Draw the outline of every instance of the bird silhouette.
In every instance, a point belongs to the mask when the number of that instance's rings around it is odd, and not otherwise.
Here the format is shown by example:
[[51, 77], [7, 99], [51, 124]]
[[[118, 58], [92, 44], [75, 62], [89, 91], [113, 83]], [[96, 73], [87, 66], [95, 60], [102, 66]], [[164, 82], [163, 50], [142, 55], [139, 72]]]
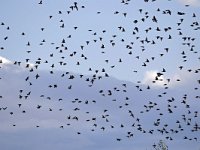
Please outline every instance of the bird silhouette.
[[[62, 9], [56, 7], [55, 11], [51, 10], [49, 2], [40, 0], [36, 4], [38, 10], [50, 10], [42, 15], [47, 19], [41, 19], [38, 15], [38, 26], [29, 26], [24, 24], [24, 31], [20, 31], [21, 27], [8, 25], [6, 21], [2, 20], [0, 29], [1, 37], [0, 48], [3, 54], [12, 58], [11, 64], [1, 57], [0, 61], [2, 92], [0, 98], [2, 102], [0, 106], [1, 115], [13, 120], [7, 124], [11, 127], [18, 128], [18, 123], [13, 121], [20, 120], [19, 113], [25, 117], [37, 114], [39, 118], [49, 116], [58, 121], [57, 128], [67, 130], [68, 126], [73, 126], [76, 134], [82, 136], [86, 129], [98, 134], [99, 129], [103, 135], [112, 134], [115, 141], [123, 141], [127, 139], [136, 138], [138, 133], [148, 137], [158, 135], [170, 142], [181, 136], [181, 140], [195, 141], [199, 143], [199, 136], [195, 134], [200, 131], [198, 101], [200, 97], [198, 93], [200, 82], [198, 75], [200, 70], [198, 66], [199, 61], [198, 40], [198, 30], [200, 30], [199, 15], [190, 5], [183, 6], [178, 10], [171, 8], [173, 1], [162, 2], [164, 7], [157, 7], [159, 3], [155, 0], [134, 1], [124, 0], [114, 2], [113, 6], [121, 6], [112, 9], [109, 3], [104, 9], [102, 1], [91, 9], [90, 2], [70, 2]], [[40, 129], [44, 126], [42, 121], [31, 125]], [[17, 48], [19, 55], [11, 55], [12, 46]], [[64, 118], [66, 122], [60, 123], [59, 118], [66, 114]], [[12, 105], [6, 100], [13, 96]], [[126, 136], [116, 136], [115, 131], [121, 133]], [[9, 94], [4, 89], [8, 91], [14, 91]], [[138, 2], [140, 7], [135, 7]], [[20, 67], [22, 71], [17, 71]]]

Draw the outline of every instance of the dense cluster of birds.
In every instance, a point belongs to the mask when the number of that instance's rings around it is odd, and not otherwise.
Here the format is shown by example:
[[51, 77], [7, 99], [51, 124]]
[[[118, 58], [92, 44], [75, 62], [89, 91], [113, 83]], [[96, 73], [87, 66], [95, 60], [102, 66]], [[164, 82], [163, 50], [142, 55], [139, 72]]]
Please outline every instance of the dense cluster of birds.
[[[68, 94], [75, 88], [72, 81], [77, 80], [80, 87], [84, 87], [89, 91], [95, 92], [102, 97], [118, 104], [116, 111], [125, 111], [127, 116], [125, 116], [132, 124], [121, 123], [117, 124], [112, 122], [110, 111], [107, 107], [103, 108], [101, 113], [98, 113], [94, 116], [85, 120], [86, 123], [90, 122], [92, 127], [88, 130], [94, 131], [98, 129], [104, 131], [113, 129], [118, 127], [122, 129], [126, 128], [128, 131], [124, 130], [128, 139], [138, 135], [134, 133], [138, 131], [141, 133], [150, 135], [158, 133], [165, 136], [166, 140], [174, 140], [174, 136], [184, 133], [189, 130], [192, 134], [200, 132], [199, 110], [190, 107], [189, 93], [180, 93], [183, 99], [179, 99], [168, 93], [171, 82], [181, 82], [181, 78], [177, 77], [175, 80], [170, 78], [164, 79], [163, 77], [167, 72], [166, 67], [160, 66], [161, 70], [157, 72], [151, 84], [145, 85], [140, 81], [133, 83], [135, 90], [130, 90], [130, 83], [125, 81], [111, 88], [99, 89], [96, 85], [101, 81], [111, 79], [110, 70], [115, 70], [130, 57], [134, 63], [139, 63], [139, 66], [132, 70], [132, 64], [124, 67], [131, 70], [134, 75], [139, 75], [140, 70], [149, 67], [154, 62], [162, 59], [173, 51], [178, 51], [177, 54], [179, 54], [181, 65], [173, 64], [178, 70], [187, 72], [190, 74], [199, 75], [200, 68], [196, 68], [188, 67], [187, 62], [195, 60], [190, 60], [189, 55], [199, 56], [199, 52], [194, 44], [198, 41], [197, 37], [185, 32], [184, 28], [192, 32], [200, 32], [200, 25], [197, 18], [199, 14], [185, 12], [180, 10], [174, 11], [169, 8], [165, 9], [157, 8], [154, 14], [145, 10], [145, 8], [138, 8], [137, 12], [140, 18], [131, 18], [130, 26], [124, 25], [115, 26], [115, 32], [110, 38], [109, 29], [104, 29], [97, 31], [90, 29], [84, 32], [88, 34], [91, 39], [86, 40], [80, 30], [81, 26], [74, 26], [72, 35], [67, 33], [66, 17], [73, 13], [82, 13], [81, 11], [87, 9], [87, 5], [82, 5], [81, 2], [72, 2], [66, 10], [60, 10], [55, 14], [47, 16], [48, 20], [52, 23], [58, 25], [59, 30], [67, 35], [58, 42], [50, 42], [43, 38], [39, 44], [41, 47], [49, 44], [54, 49], [46, 54], [45, 58], [39, 57], [33, 61], [32, 55], [35, 43], [25, 38], [28, 33], [22, 31], [19, 36], [24, 37], [25, 45], [25, 51], [27, 58], [23, 61], [14, 60], [12, 65], [25, 68], [27, 71], [26, 76], [22, 82], [26, 84], [25, 89], [19, 87], [17, 95], [17, 103], [15, 107], [20, 110], [22, 114], [28, 114], [29, 110], [24, 109], [23, 106], [27, 101], [33, 101], [31, 96], [34, 91], [30, 90], [32, 86], [39, 85], [46, 77], [41, 74], [40, 67], [45, 66], [51, 79], [48, 85], [43, 85], [47, 90], [53, 93], [57, 89], [58, 94], [61, 88], [66, 88]], [[82, 113], [88, 114], [93, 113], [90, 109], [95, 105], [98, 107], [99, 99], [82, 99], [78, 97], [80, 91], [77, 91], [77, 97], [70, 101], [72, 108], [71, 113], [66, 116], [67, 124], [61, 124], [57, 128], [65, 129], [74, 122], [80, 122]], [[161, 82], [162, 92], [156, 95], [156, 99], [143, 104], [143, 109], [139, 112], [135, 112], [133, 104], [136, 105], [138, 100], [130, 98], [128, 92], [134, 97], [135, 93], [142, 93], [147, 91], [156, 90], [151, 87]], [[70, 59], [75, 61], [75, 67], [79, 68], [83, 65], [88, 67], [88, 75], [85, 73], [75, 74], [69, 71], [57, 71], [56, 68], [62, 69], [68, 67]], [[179, 105], [184, 106], [184, 111], [181, 111], [180, 117], [175, 120], [175, 125], [171, 125], [167, 123], [163, 124], [163, 118], [170, 117], [179, 109]], [[152, 123], [151, 128], [146, 130], [141, 120], [145, 119], [145, 115], [152, 112], [159, 115]], [[59, 103], [63, 101], [69, 101], [64, 97], [60, 97], [55, 100], [49, 95], [45, 95], [41, 90], [37, 98], [44, 100], [55, 101]], [[86, 42], [76, 43], [76, 50], [68, 46], [73, 38], [73, 33], [79, 34]], [[116, 51], [118, 45], [123, 45], [124, 49], [121, 57], [113, 52], [111, 58], [116, 60], [114, 62], [107, 57], [107, 53], [110, 53], [110, 49]], [[113, 17], [117, 16], [121, 19], [126, 18], [130, 20], [128, 12], [121, 12], [115, 9], [112, 13]], [[52, 112], [57, 111], [54, 107], [45, 108], [39, 103], [33, 106], [35, 111], [42, 110]], [[10, 110], [8, 106], [0, 104], [0, 114], [6, 111], [11, 117], [15, 116], [15, 111]], [[174, 26], [169, 25], [165, 26], [160, 20], [166, 16], [171, 16]], [[12, 29], [6, 22], [2, 21], [0, 26], [1, 30], [6, 30], [12, 33]], [[103, 59], [101, 64], [102, 68], [92, 67], [95, 63], [95, 59], [102, 56]], [[199, 141], [198, 136], [184, 135], [182, 139], [193, 141]], [[128, 7], [135, 0], [120, 0], [121, 5]], [[198, 94], [200, 82], [200, 78], [192, 84], [196, 86], [192, 89]], [[177, 42], [179, 47], [173, 49], [167, 44], [173, 41]], [[55, 82], [58, 78], [64, 83], [69, 83], [65, 87]], [[167, 104], [166, 111], [159, 107], [164, 100]], [[193, 100], [198, 104], [200, 100], [200, 95], [193, 96]], [[148, 4], [156, 3], [156, 0], [144, 0], [143, 3]], [[6, 46], [0, 44], [0, 50], [6, 52], [7, 50]], [[88, 110], [79, 114], [73, 115], [85, 108], [88, 104]], [[105, 13], [102, 11], [93, 12], [97, 17]], [[3, 70], [4, 66], [3, 58], [0, 61], [0, 70]], [[0, 78], [0, 83], [8, 79], [3, 74]], [[47, 27], [41, 27], [38, 32], [45, 33]], [[1, 41], [8, 42], [10, 37], [6, 35]], [[46, 2], [40, 0], [38, 4], [41, 8]], [[5, 100], [7, 95], [0, 95], [1, 102]], [[91, 61], [90, 51], [97, 57]], [[123, 99], [119, 100], [117, 94], [125, 95]], [[11, 123], [11, 128], [16, 128], [19, 124]], [[123, 140], [123, 137], [114, 137], [118, 141]], [[59, 21], [53, 19], [57, 16], [61, 18]], [[65, 106], [62, 106], [59, 111], [64, 111]], [[40, 122], [34, 127], [40, 128]], [[188, 17], [194, 22], [187, 22]], [[190, 8], [190, 5], [185, 5], [184, 8]], [[159, 51], [151, 51], [151, 49], [155, 48]], [[82, 134], [82, 131], [77, 131], [78, 135]], [[106, 124], [100, 124], [102, 120]], [[199, 57], [195, 61], [200, 61]], [[91, 51], [91, 45], [94, 46]], [[161, 49], [162, 45], [166, 46]], [[169, 4], [172, 1], [168, 0]]]

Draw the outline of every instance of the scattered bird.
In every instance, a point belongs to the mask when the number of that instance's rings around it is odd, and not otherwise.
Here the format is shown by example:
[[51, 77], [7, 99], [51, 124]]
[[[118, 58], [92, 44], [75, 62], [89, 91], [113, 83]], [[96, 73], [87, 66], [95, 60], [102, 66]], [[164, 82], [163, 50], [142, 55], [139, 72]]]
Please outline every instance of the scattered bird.
[[[196, 44], [198, 39], [193, 32], [197, 33], [200, 29], [200, 25], [197, 19], [199, 17], [197, 13], [180, 10], [157, 8], [153, 10], [148, 10], [144, 7], [136, 10], [134, 16], [128, 11], [115, 10], [110, 13], [105, 11], [94, 11], [87, 9], [87, 5], [81, 5], [85, 2], [73, 2], [68, 4], [66, 10], [59, 10], [46, 15], [48, 22], [43, 26], [38, 29], [38, 43], [37, 44], [34, 35], [32, 40], [29, 32], [22, 31], [18, 33], [24, 45], [24, 60], [14, 60], [12, 64], [7, 65], [1, 57], [0, 62], [0, 69], [3, 70], [5, 66], [21, 67], [27, 71], [26, 75], [21, 82], [28, 86], [24, 88], [19, 87], [18, 91], [16, 98], [19, 102], [13, 104], [16, 109], [11, 110], [12, 107], [3, 105], [6, 101], [6, 95], [0, 96], [0, 101], [5, 101], [0, 107], [0, 116], [2, 111], [12, 117], [16, 117], [19, 112], [25, 115], [31, 115], [27, 106], [30, 102], [34, 102], [34, 106], [33, 110], [41, 116], [45, 112], [50, 115], [65, 112], [72, 113], [66, 116], [67, 123], [58, 125], [58, 128], [65, 130], [66, 128], [74, 123], [80, 123], [81, 127], [86, 124], [89, 129], [94, 132], [97, 130], [104, 133], [115, 128], [125, 133], [126, 137], [113, 137], [119, 142], [127, 138], [133, 138], [137, 136], [136, 130], [141, 133], [146, 135], [161, 134], [166, 140], [173, 141], [176, 134], [184, 135], [182, 139], [192, 141], [199, 141], [199, 137], [189, 137], [189, 134], [200, 132], [199, 110], [191, 104], [193, 99], [196, 104], [200, 97], [198, 93], [192, 97], [185, 92], [180, 99], [171, 94], [171, 85], [184, 83], [184, 79], [178, 76], [174, 77], [167, 77], [168, 73], [170, 74], [170, 67], [172, 59], [177, 59], [179, 64], [174, 63], [172, 67], [182, 72], [186, 71], [190, 74], [194, 76], [200, 72], [200, 68], [189, 67], [191, 62], [196, 61], [189, 58], [193, 55], [198, 56], [199, 52]], [[102, 17], [113, 16], [108, 20], [112, 22], [112, 18], [129, 22], [131, 24], [115, 24], [115, 20], [111, 25], [113, 29], [106, 28], [106, 21], [104, 28], [100, 28], [105, 24], [100, 25], [96, 29], [91, 26], [86, 29], [82, 23], [74, 24], [70, 27], [66, 20], [75, 19], [69, 17], [84, 14], [88, 11], [98, 19]], [[125, 75], [124, 69], [130, 69], [132, 78], [140, 77], [142, 71], [147, 70], [156, 63], [159, 67], [150, 83], [144, 85], [141, 80], [131, 84], [127, 82], [123, 81], [111, 87], [113, 78], [117, 73]], [[12, 35], [12, 26], [8, 26], [6, 22], [1, 22], [0, 30], [7, 35], [2, 34], [0, 49], [5, 53], [11, 43]], [[125, 112], [127, 120], [130, 119], [131, 125], [124, 123], [122, 118], [116, 123], [113, 122], [112, 108], [123, 113]], [[57, 28], [61, 38], [53, 37], [45, 37], [50, 30], [53, 23]], [[65, 95], [65, 91], [69, 96], [74, 94], [77, 96], [84, 94], [85, 98], [76, 98], [68, 101]], [[124, 10], [128, 4], [132, 8], [134, 1], [128, 0], [121, 0], [120, 5], [125, 5]], [[196, 86], [187, 93], [199, 90], [200, 81], [199, 78], [193, 84]], [[150, 5], [156, 4], [156, 0], [145, 0], [140, 2], [144, 5]], [[144, 123], [145, 115], [151, 116], [148, 129]], [[134, 108], [133, 103], [137, 109], [137, 102], [144, 102], [140, 111], [133, 110]], [[1, 73], [0, 82], [11, 80]], [[36, 50], [41, 47], [44, 49], [48, 49], [46, 55]], [[42, 8], [47, 2], [40, 1], [35, 4]], [[155, 99], [147, 100], [152, 98], [144, 92], [155, 93]], [[48, 77], [39, 69], [45, 67], [48, 71]], [[85, 132], [80, 129], [76, 132], [78, 136], [82, 136]], [[70, 72], [70, 67], [82, 73], [77, 74]], [[129, 95], [139, 94], [142, 98], [136, 99]], [[174, 115], [178, 120], [172, 119], [172, 122], [166, 122], [168, 117], [173, 118]], [[105, 107], [100, 111], [95, 114], [95, 108]], [[13, 128], [18, 128], [18, 123], [8, 125]], [[181, 47], [171, 47], [172, 41]], [[55, 105], [49, 106], [47, 102], [55, 102]], [[185, 135], [187, 129], [190, 129], [192, 133]], [[37, 128], [42, 127], [39, 123], [33, 126]], [[165, 23], [165, 18], [174, 21]], [[97, 94], [100, 98], [90, 98]], [[106, 83], [101, 86], [98, 85], [102, 82]], [[160, 90], [155, 90], [155, 87], [160, 87]], [[105, 101], [103, 106], [98, 104]], [[37, 54], [39, 58], [34, 59]], [[48, 95], [48, 92], [55, 96]], [[33, 87], [38, 87], [35, 91]], [[164, 110], [162, 105], [166, 105]], [[199, 63], [200, 58], [196, 59]], [[34, 93], [39, 96], [33, 96]], [[180, 111], [181, 114], [175, 114]], [[66, 101], [66, 105], [62, 104]], [[153, 147], [157, 147], [154, 143]], [[188, 31], [185, 31], [186, 26]]]

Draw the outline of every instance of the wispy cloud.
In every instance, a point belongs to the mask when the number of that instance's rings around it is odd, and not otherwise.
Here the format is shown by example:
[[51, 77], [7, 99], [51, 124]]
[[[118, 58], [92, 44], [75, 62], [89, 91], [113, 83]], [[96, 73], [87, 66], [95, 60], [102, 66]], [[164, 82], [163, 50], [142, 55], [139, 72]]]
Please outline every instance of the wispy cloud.
[[29, 69], [33, 69], [37, 66], [33, 63], [29, 62], [23, 63], [25, 62], [19, 62], [15, 61], [15, 62], [8, 59], [2, 56], [0, 56], [0, 67], [3, 67], [5, 69], [11, 69], [11, 70], [13, 69], [17, 72], [25, 71], [25, 70]]
[[158, 78], [160, 79], [156, 80], [155, 79], [157, 76], [158, 71], [154, 70], [149, 70], [151, 71], [146, 71], [143, 79], [142, 83], [145, 84], [156, 87], [163, 87], [163, 86], [166, 82], [166, 80], [164, 76], [163, 75]]
[[[177, 70], [177, 72], [169, 74], [162, 73], [162, 75], [160, 76], [158, 76], [159, 71], [155, 70], [150, 70], [145, 72], [142, 82], [142, 84], [152, 86], [150, 87], [158, 88], [162, 88], [166, 86], [170, 88], [177, 88], [177, 89], [181, 86], [191, 87], [191, 84], [197, 82], [198, 76], [194, 74], [187, 71], [183, 71]], [[194, 68], [193, 70], [195, 70]]]
[[200, 0], [177, 0], [180, 2], [184, 4], [185, 5], [189, 5], [193, 6], [198, 7], [200, 6]]
[[12, 62], [4, 57], [0, 56], [0, 63], [3, 64], [11, 64]]

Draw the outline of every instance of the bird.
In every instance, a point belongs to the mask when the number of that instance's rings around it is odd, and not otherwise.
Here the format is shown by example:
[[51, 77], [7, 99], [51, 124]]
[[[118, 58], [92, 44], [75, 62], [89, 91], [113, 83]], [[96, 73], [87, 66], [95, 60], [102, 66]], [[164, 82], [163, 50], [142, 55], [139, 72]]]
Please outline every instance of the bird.
[[42, 0], [40, 0], [38, 4], [42, 4]]
[[[0, 62], [1, 76], [0, 80], [3, 84], [1, 91], [13, 91], [8, 96], [7, 92], [2, 92], [0, 98], [2, 102], [0, 116], [10, 119], [8, 127], [17, 127], [14, 121], [20, 119], [18, 112], [25, 117], [33, 118], [51, 116], [57, 123], [56, 128], [65, 129], [71, 126], [76, 135], [82, 135], [86, 136], [87, 130], [97, 134], [110, 134], [115, 141], [124, 141], [133, 137], [137, 138], [138, 132], [147, 137], [157, 135], [169, 141], [184, 140], [199, 142], [199, 136], [195, 137], [200, 129], [197, 104], [200, 97], [198, 93], [200, 81], [197, 76], [200, 70], [197, 65], [200, 59], [198, 55], [198, 38], [197, 34], [200, 27], [198, 19], [199, 15], [193, 8], [180, 5], [181, 10], [175, 10], [169, 6], [176, 4], [172, 1], [162, 2], [163, 7], [157, 7], [157, 0], [132, 1], [124, 0], [113, 2], [114, 10], [109, 4], [104, 7], [103, 1], [92, 7], [92, 2], [70, 2], [65, 4], [65, 8], [61, 9], [56, 5], [54, 11], [48, 1], [39, 0], [37, 10], [34, 5], [33, 9], [39, 12], [45, 9], [49, 9], [40, 16], [31, 15], [32, 19], [39, 21], [37, 26], [25, 24], [20, 28], [13, 23], [12, 18], [6, 17], [8, 21], [2, 20], [0, 29], [1, 35], [1, 45], [2, 55], [10, 56], [14, 61], [7, 62], [1, 57]], [[16, 47], [18, 55], [11, 55], [9, 48]], [[42, 121], [31, 126], [38, 128], [46, 125]], [[12, 105], [6, 100], [13, 96]], [[115, 128], [122, 136], [115, 135]], [[65, 122], [61, 124], [63, 115]], [[135, 7], [138, 2], [140, 7]], [[156, 148], [156, 143], [152, 146]], [[91, 20], [85, 22], [82, 20]]]

